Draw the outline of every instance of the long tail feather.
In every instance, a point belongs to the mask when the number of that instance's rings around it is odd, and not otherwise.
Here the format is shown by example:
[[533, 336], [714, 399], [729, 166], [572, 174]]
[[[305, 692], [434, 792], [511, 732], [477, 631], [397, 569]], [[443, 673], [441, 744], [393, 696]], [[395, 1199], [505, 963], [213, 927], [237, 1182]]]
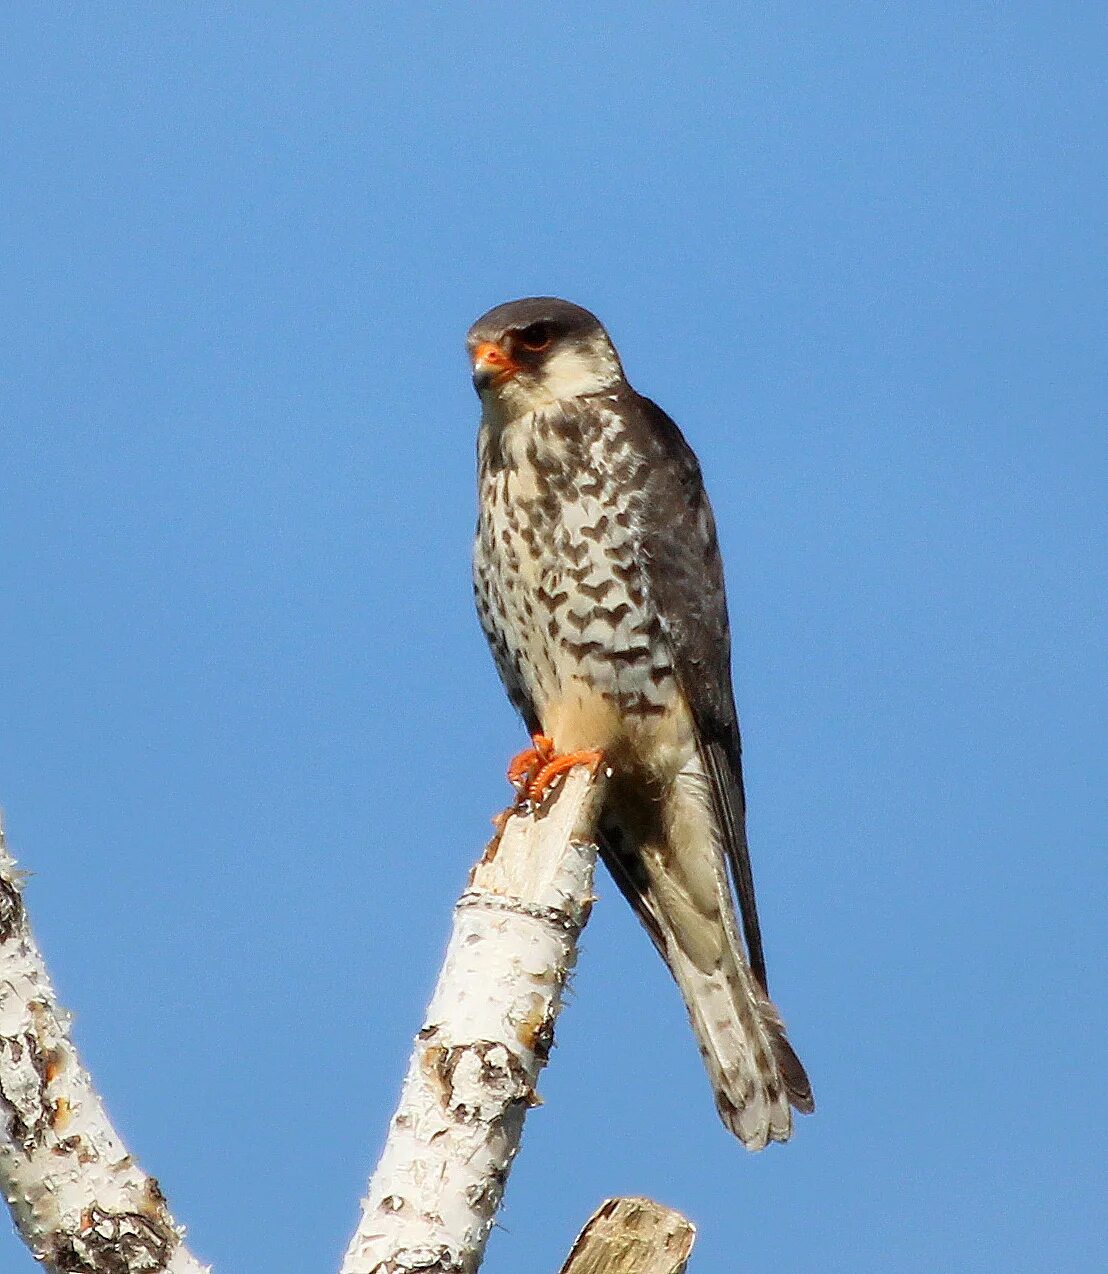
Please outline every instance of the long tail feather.
[[763, 1149], [771, 1141], [786, 1142], [792, 1133], [792, 1108], [806, 1114], [815, 1108], [810, 1083], [800, 1061], [787, 1040], [780, 1015], [748, 961], [738, 930], [721, 837], [709, 792], [709, 781], [698, 761], [679, 775], [656, 809], [661, 818], [649, 822], [615, 803], [603, 825], [602, 851], [612, 873], [639, 916], [680, 989], [714, 1090], [717, 1109], [725, 1125], [751, 1150]]

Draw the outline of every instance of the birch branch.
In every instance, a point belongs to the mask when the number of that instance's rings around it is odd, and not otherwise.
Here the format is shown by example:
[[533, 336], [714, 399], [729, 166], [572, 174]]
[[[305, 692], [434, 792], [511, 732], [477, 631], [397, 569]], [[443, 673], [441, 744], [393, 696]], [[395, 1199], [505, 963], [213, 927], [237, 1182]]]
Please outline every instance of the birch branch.
[[695, 1227], [678, 1212], [646, 1198], [607, 1199], [590, 1219], [575, 1242], [561, 1274], [684, 1274], [695, 1238]]
[[455, 910], [453, 929], [441, 974], [411, 1058], [400, 1101], [340, 1274], [470, 1274], [478, 1268], [520, 1139], [526, 1110], [539, 1103], [535, 1084], [550, 1052], [563, 989], [576, 957], [577, 940], [590, 912], [596, 851], [592, 842], [605, 780], [582, 767], [572, 770], [538, 812], [511, 815], [501, 834], [490, 842]]
[[23, 899], [21, 876], [8, 852], [0, 823], [0, 1183], [18, 1231], [37, 1260], [56, 1274], [204, 1274], [205, 1270], [183, 1244], [183, 1229], [175, 1224], [157, 1181], [139, 1168], [114, 1129], [71, 1040], [69, 1015], [59, 1004], [44, 963], [30, 930]]

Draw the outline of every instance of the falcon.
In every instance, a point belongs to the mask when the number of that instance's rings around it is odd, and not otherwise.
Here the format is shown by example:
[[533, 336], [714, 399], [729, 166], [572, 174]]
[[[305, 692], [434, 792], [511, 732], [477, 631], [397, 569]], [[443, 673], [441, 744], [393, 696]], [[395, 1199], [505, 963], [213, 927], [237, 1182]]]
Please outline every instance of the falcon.
[[488, 311], [468, 332], [467, 345], [482, 409], [478, 443], [479, 514], [473, 560], [476, 607], [502, 681], [532, 736], [533, 746], [513, 761], [508, 774], [525, 797], [539, 801], [559, 773], [580, 762], [603, 763], [612, 772], [598, 829], [601, 855], [679, 986], [725, 1125], [752, 1151], [791, 1137], [793, 1111], [813, 1111], [812, 1089], [769, 994], [746, 835], [739, 729], [731, 681], [729, 629], [723, 572], [714, 523], [697, 460], [677, 426], [657, 405], [631, 388], [609, 335], [593, 313], [559, 298], [514, 300]]

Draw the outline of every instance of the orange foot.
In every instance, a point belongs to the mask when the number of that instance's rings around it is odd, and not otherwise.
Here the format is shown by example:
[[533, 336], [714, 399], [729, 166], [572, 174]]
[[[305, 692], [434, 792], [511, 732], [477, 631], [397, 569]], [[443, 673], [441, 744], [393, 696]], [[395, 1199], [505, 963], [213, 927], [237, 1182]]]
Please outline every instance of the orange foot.
[[537, 734], [532, 737], [533, 747], [516, 755], [509, 764], [508, 779], [517, 790], [519, 802], [540, 803], [557, 777], [579, 765], [587, 765], [595, 772], [603, 760], [603, 753], [595, 750], [583, 750], [559, 755], [555, 753], [553, 741], [547, 736]]
[[555, 755], [552, 738], [541, 734], [533, 734], [532, 739], [532, 747], [517, 754], [510, 761], [507, 772], [508, 781], [515, 788], [521, 799], [525, 798], [529, 786], [541, 770]]

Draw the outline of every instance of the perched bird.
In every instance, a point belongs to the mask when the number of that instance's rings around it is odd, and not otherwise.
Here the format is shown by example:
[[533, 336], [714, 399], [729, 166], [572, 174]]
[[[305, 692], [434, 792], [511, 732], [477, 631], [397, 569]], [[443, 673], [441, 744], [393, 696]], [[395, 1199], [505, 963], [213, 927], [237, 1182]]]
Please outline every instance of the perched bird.
[[[466, 340], [483, 409], [478, 441], [479, 513], [474, 554], [474, 584], [479, 616], [507, 692], [532, 733], [534, 747], [515, 759], [508, 775], [536, 800], [558, 772], [578, 762], [604, 759], [612, 774], [599, 827], [601, 855], [678, 983], [708, 1071], [722, 1122], [752, 1150], [791, 1136], [792, 1110], [813, 1110], [812, 1088], [768, 992], [747, 842], [739, 731], [731, 681], [729, 624], [716, 530], [697, 461], [677, 426], [658, 406], [632, 389], [606, 330], [592, 313], [562, 299], [542, 297], [508, 302], [489, 311], [472, 326]], [[740, 937], [728, 869], [737, 893], [745, 944]]]

